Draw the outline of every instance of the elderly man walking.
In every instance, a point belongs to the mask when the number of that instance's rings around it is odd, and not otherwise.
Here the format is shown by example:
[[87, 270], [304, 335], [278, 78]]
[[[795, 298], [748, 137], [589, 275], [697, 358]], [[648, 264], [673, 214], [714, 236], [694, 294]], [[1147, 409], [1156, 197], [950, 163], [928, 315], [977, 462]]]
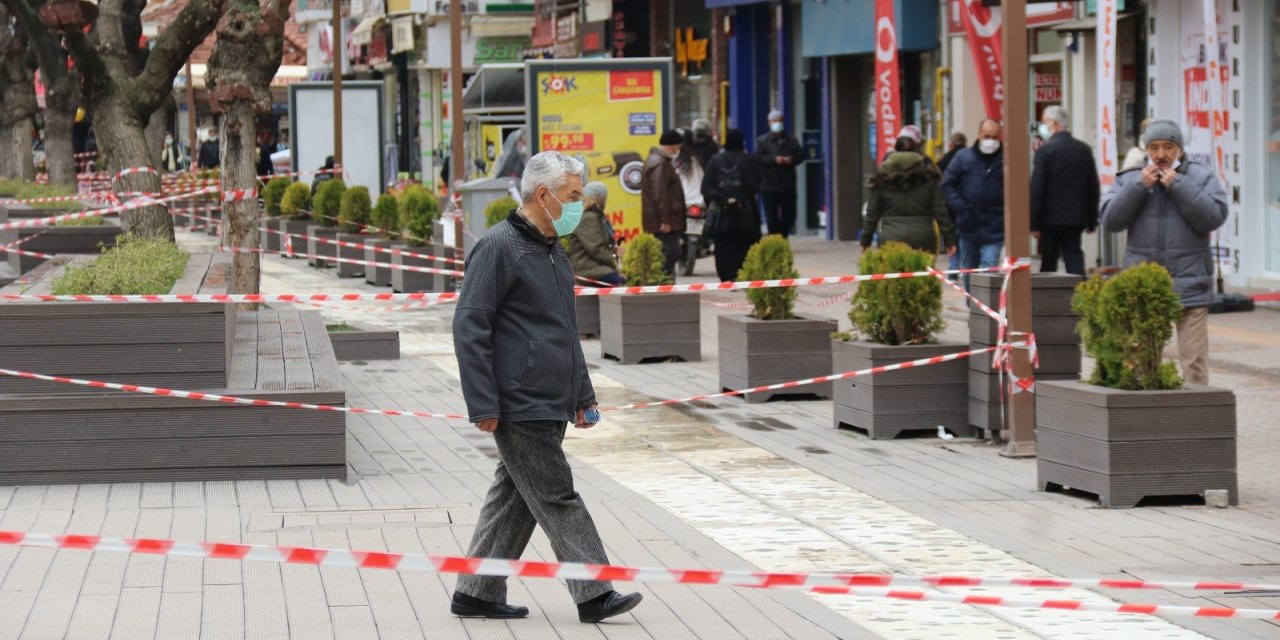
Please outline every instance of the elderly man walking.
[[[959, 152], [948, 167], [942, 181], [942, 187], [948, 206], [955, 213], [962, 267], [966, 268], [993, 267], [998, 264], [1004, 240], [1004, 164], [1002, 140], [1003, 128], [997, 121], [986, 119], [979, 126], [979, 139], [975, 146]], [[965, 288], [969, 287], [969, 277], [965, 276]]]
[[[573, 272], [558, 239], [573, 232], [581, 219], [584, 165], [568, 156], [550, 150], [530, 157], [521, 180], [522, 205], [478, 241], [467, 261], [465, 280], [454, 317], [453, 333], [463, 392], [471, 422], [481, 431], [493, 434], [500, 458], [467, 554], [472, 558], [518, 559], [538, 524], [544, 529], [558, 561], [608, 565], [608, 559], [593, 521], [577, 491], [562, 445], [569, 422], [585, 430], [600, 421], [595, 397], [576, 328]], [[450, 611], [461, 617], [522, 618], [528, 615], [527, 607], [508, 605], [505, 577], [460, 575]], [[582, 622], [592, 623], [630, 611], [641, 601], [641, 594], [621, 595], [606, 581], [568, 580], [568, 587]]]
[[1085, 276], [1082, 232], [1094, 233], [1097, 226], [1100, 185], [1092, 148], [1071, 135], [1069, 113], [1062, 106], [1050, 106], [1044, 110], [1038, 133], [1046, 142], [1037, 152], [1031, 180], [1030, 229], [1038, 241], [1041, 254], [1041, 272], [1057, 272], [1060, 257], [1067, 273]]
[[1183, 377], [1190, 383], [1208, 385], [1208, 307], [1214, 301], [1213, 278], [1214, 265], [1209, 236], [1226, 222], [1228, 211], [1227, 196], [1212, 169], [1185, 157], [1183, 136], [1179, 124], [1166, 120], [1151, 122], [1143, 138], [1143, 145], [1147, 152], [1147, 163], [1141, 168], [1121, 172], [1103, 200], [1101, 214], [1102, 225], [1110, 232], [1128, 231], [1125, 267], [1144, 262], [1155, 262], [1166, 268], [1172, 276], [1184, 309], [1177, 326], [1178, 351]]

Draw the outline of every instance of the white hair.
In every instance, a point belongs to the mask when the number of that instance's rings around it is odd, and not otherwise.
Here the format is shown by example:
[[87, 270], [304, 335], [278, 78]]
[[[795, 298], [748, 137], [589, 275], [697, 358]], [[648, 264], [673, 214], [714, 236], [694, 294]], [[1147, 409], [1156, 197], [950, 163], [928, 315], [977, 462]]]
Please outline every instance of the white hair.
[[1053, 105], [1046, 108], [1044, 112], [1044, 117], [1060, 126], [1064, 130], [1071, 130], [1071, 123], [1069, 113], [1065, 108], [1059, 105]]
[[583, 177], [586, 169], [581, 161], [556, 151], [545, 151], [532, 156], [528, 161], [521, 179], [520, 192], [523, 202], [530, 202], [539, 187], [544, 186], [553, 191], [563, 186], [566, 182], [569, 175]]
[[600, 182], [590, 182], [585, 185], [583, 189], [583, 195], [584, 207], [590, 208], [593, 204], [602, 210], [607, 206], [608, 189], [606, 185]]

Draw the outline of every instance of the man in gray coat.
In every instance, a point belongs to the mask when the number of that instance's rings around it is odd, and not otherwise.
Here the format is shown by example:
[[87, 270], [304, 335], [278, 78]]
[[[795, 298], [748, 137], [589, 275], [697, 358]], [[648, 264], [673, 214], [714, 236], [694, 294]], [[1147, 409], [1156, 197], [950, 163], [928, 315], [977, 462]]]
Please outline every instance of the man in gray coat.
[[[569, 421], [579, 428], [592, 428], [600, 417], [578, 335], [575, 316], [574, 275], [558, 237], [572, 233], [582, 216], [584, 165], [553, 150], [530, 157], [521, 179], [522, 205], [478, 241], [466, 263], [466, 272], [453, 323], [454, 344], [469, 418], [480, 431], [493, 434], [500, 458], [467, 554], [471, 558], [519, 559], [537, 525], [543, 527], [558, 561], [605, 565], [608, 559], [593, 520], [576, 490], [562, 444]], [[508, 605], [504, 577], [460, 575], [450, 611], [462, 617], [524, 618], [528, 608]], [[582, 622], [592, 623], [630, 611], [641, 601], [641, 594], [621, 595], [606, 581], [567, 580]]]
[[1212, 169], [1184, 158], [1182, 131], [1177, 123], [1163, 120], [1150, 123], [1142, 139], [1148, 158], [1144, 167], [1121, 172], [1103, 200], [1100, 221], [1109, 232], [1128, 231], [1125, 267], [1144, 262], [1155, 262], [1170, 271], [1185, 310], [1177, 325], [1178, 350], [1183, 376], [1188, 383], [1208, 385], [1208, 308], [1214, 299], [1213, 280], [1214, 262], [1210, 247], [1210, 235], [1225, 223], [1228, 213], [1227, 196]]

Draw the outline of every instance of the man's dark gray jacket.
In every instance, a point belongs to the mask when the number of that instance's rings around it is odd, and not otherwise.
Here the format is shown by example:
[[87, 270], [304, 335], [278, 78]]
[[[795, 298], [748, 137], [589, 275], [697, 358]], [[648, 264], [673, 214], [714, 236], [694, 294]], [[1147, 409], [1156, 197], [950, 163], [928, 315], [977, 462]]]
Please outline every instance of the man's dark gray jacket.
[[513, 211], [506, 220], [492, 227], [477, 243], [466, 261], [465, 276], [453, 322], [454, 345], [470, 421], [496, 417], [508, 422], [545, 420], [573, 422], [577, 410], [596, 403], [577, 331], [573, 271], [559, 242], [548, 241], [543, 234]]

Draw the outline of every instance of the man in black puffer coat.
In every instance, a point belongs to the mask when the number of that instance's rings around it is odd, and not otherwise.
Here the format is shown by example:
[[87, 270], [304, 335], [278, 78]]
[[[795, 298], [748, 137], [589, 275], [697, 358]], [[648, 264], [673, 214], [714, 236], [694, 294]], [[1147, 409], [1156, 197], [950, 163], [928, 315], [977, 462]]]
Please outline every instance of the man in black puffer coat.
[[[999, 262], [1004, 240], [1004, 203], [1002, 127], [998, 122], [988, 119], [980, 125], [978, 144], [958, 153], [948, 168], [942, 182], [942, 188], [951, 211], [955, 213], [962, 268], [995, 267]], [[968, 276], [964, 280], [968, 288]]]
[[1040, 136], [1048, 141], [1036, 152], [1030, 192], [1030, 229], [1039, 242], [1041, 257], [1041, 272], [1056, 272], [1060, 256], [1068, 273], [1085, 276], [1082, 231], [1093, 233], [1097, 228], [1100, 185], [1092, 147], [1072, 137], [1068, 112], [1060, 106], [1051, 106], [1045, 109], [1039, 129]]

